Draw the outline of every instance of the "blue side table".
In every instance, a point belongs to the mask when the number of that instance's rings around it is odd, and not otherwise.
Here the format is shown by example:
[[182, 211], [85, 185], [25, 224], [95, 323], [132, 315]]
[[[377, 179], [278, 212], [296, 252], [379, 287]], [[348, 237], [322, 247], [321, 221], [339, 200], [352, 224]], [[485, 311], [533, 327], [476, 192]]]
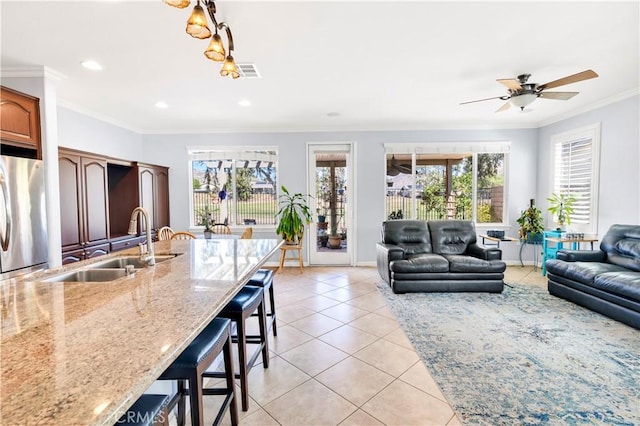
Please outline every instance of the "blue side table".
[[555, 259], [558, 251], [559, 250], [564, 248], [562, 242], [552, 242], [551, 245], [547, 238], [561, 238], [564, 231], [558, 230], [553, 230], [549, 231], [543, 231], [543, 255], [542, 266], [541, 270], [544, 277], [546, 274], [546, 265], [545, 263], [547, 259]]

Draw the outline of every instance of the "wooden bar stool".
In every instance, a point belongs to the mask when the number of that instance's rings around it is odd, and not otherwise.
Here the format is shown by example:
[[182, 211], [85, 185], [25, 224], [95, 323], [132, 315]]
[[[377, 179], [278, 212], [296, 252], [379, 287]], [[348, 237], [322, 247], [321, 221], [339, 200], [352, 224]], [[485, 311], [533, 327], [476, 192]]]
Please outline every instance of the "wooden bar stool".
[[[267, 319], [267, 332], [272, 329], [274, 337], [277, 336], [276, 313], [274, 293], [273, 282], [273, 271], [268, 269], [259, 269], [245, 285], [262, 288], [265, 294], [265, 298], [268, 291], [270, 308], [266, 313]], [[257, 315], [257, 312], [252, 315]]]
[[[242, 410], [247, 412], [249, 404], [248, 374], [261, 352], [262, 355], [263, 367], [268, 369], [269, 363], [268, 338], [266, 324], [266, 312], [264, 300], [264, 293], [263, 289], [258, 287], [244, 286], [240, 291], [225, 307], [219, 315], [221, 317], [227, 318], [236, 323], [237, 334], [233, 336], [233, 341], [238, 344], [239, 366], [239, 373], [234, 376], [240, 379], [241, 390]], [[246, 330], [246, 321], [256, 309], [258, 313], [259, 319], [260, 335], [247, 335]], [[258, 347], [251, 357], [247, 357], [247, 344], [256, 344]], [[207, 372], [203, 374], [206, 377], [221, 377], [221, 373], [217, 372]]]
[[[191, 425], [196, 426], [204, 426], [203, 409], [203, 395], [224, 395], [225, 399], [217, 414], [214, 424], [219, 426], [226, 411], [230, 408], [231, 425], [238, 425], [238, 414], [235, 391], [235, 381], [233, 365], [231, 332], [230, 328], [231, 320], [224, 318], [215, 318], [194, 340], [162, 374], [158, 380], [178, 380], [178, 391], [169, 402], [168, 407], [169, 412], [178, 404], [178, 426], [183, 426], [185, 422], [185, 396], [189, 396], [191, 411]], [[203, 379], [205, 372], [221, 353], [223, 354], [225, 372], [220, 376], [226, 378], [226, 387], [216, 388], [203, 388]], [[188, 388], [184, 386], [188, 384]]]
[[152, 394], [143, 394], [120, 418], [115, 425], [122, 426], [169, 426], [168, 411], [167, 407], [170, 400], [170, 395]]

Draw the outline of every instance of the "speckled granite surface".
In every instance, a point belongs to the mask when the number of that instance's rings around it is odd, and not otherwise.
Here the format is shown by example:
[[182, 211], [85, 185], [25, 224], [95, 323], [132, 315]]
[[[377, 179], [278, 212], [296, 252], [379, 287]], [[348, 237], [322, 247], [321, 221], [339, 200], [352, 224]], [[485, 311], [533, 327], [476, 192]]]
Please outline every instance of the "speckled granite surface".
[[[91, 263], [103, 261], [104, 257], [25, 277], [0, 282], [1, 313], [0, 380], [0, 424], [49, 424], [62, 425], [113, 424], [126, 409], [143, 393], [252, 275], [279, 248], [280, 240], [198, 240], [185, 241], [163, 241], [155, 244], [156, 255], [181, 253], [178, 257], [138, 271], [134, 275], [107, 282], [80, 283], [74, 282], [45, 282], [41, 280], [65, 270], [74, 270]], [[135, 250], [108, 256], [113, 257], [135, 254]]]

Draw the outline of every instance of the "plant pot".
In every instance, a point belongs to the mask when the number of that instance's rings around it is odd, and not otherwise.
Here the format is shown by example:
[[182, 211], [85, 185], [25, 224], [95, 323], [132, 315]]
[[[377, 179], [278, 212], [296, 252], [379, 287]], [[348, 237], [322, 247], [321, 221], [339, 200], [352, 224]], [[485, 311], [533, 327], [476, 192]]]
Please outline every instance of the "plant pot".
[[541, 244], [543, 240], [543, 234], [541, 233], [528, 233], [527, 235], [526, 242], [529, 244]]
[[326, 216], [324, 215], [318, 215], [318, 223], [325, 223], [326, 219]]
[[207, 239], [211, 239], [212, 237], [213, 232], [205, 230], [204, 233], [204, 238]]
[[333, 249], [337, 249], [341, 247], [341, 241], [342, 239], [340, 235], [332, 235], [334, 236], [329, 236], [328, 241], [328, 247]]

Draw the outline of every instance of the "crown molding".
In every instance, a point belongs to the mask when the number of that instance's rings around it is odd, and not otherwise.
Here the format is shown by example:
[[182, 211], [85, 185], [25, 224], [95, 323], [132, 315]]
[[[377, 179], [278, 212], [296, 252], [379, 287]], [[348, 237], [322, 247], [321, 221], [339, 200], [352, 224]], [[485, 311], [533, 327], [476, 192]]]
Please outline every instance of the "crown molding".
[[51, 68], [44, 66], [39, 67], [2, 67], [0, 70], [0, 75], [5, 78], [45, 78], [59, 81], [67, 78], [67, 76]]

